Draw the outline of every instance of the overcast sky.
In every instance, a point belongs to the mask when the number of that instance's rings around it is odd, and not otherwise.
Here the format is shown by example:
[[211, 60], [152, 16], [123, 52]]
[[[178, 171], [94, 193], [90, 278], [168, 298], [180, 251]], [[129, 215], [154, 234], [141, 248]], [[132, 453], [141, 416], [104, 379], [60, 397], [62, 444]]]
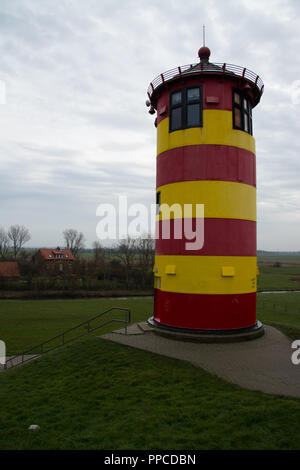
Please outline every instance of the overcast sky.
[[0, 0], [0, 80], [6, 84], [6, 103], [0, 105], [0, 226], [22, 224], [29, 228], [32, 238], [28, 246], [55, 246], [63, 243], [62, 230], [73, 227], [85, 234], [88, 248], [96, 238], [97, 206], [103, 203], [116, 203], [118, 195], [127, 195], [130, 203], [144, 203], [149, 206], [155, 202], [155, 175], [156, 129], [145, 105], [147, 86], [158, 74], [174, 67], [198, 61], [197, 52], [202, 43], [202, 24], [206, 24], [206, 43], [211, 49], [211, 61], [224, 62], [245, 66], [260, 75], [265, 85], [265, 92], [260, 103], [253, 111], [257, 158], [258, 248], [266, 250], [300, 250], [300, 123], [300, 0], [294, 0], [142, 0]]

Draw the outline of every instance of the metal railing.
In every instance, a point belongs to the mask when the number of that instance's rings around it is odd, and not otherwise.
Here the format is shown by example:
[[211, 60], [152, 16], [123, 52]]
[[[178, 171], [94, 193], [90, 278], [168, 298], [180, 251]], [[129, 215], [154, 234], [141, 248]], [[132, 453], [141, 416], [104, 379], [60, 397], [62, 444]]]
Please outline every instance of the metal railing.
[[[81, 337], [89, 334], [98, 329], [113, 323], [120, 323], [124, 324], [125, 335], [127, 332], [127, 327], [131, 320], [131, 313], [129, 309], [116, 307], [113, 307], [69, 329], [64, 331], [60, 334], [53, 337], [21, 353], [7, 359], [3, 367], [6, 369], [11, 368], [29, 361], [46, 353], [63, 346]], [[92, 327], [92, 322], [113, 311], [122, 311], [124, 314], [124, 319], [111, 319], [95, 327]], [[66, 335], [79, 329], [80, 327], [87, 330], [78, 335], [70, 338]], [[52, 344], [56, 342], [55, 346]]]
[[257, 87], [262, 95], [264, 86], [262, 79], [255, 73], [243, 67], [231, 64], [223, 63], [211, 63], [205, 64], [197, 63], [177, 67], [173, 69], [167, 71], [161, 74], [154, 79], [150, 84], [147, 92], [150, 99], [155, 90], [164, 83], [182, 75], [205, 73], [212, 73], [216, 74], [229, 75], [241, 77], [246, 79], [252, 83], [257, 86]]

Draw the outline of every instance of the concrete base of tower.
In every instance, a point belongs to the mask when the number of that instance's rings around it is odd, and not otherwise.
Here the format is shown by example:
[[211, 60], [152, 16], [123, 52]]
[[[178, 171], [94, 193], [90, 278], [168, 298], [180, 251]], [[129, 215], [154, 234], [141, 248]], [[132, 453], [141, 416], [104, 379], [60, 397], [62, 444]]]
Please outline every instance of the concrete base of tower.
[[209, 330], [191, 329], [168, 326], [155, 321], [153, 316], [148, 319], [148, 324], [152, 326], [155, 333], [159, 335], [164, 336], [178, 340], [199, 342], [214, 343], [239, 342], [258, 338], [264, 334], [264, 328], [262, 323], [258, 321], [251, 327], [227, 330]]

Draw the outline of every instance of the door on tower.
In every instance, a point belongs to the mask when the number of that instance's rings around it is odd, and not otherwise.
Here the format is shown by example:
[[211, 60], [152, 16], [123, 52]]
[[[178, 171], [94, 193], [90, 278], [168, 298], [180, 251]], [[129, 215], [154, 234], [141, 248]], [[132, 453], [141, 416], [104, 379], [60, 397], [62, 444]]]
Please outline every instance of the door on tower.
[[160, 317], [158, 309], [158, 299], [159, 291], [161, 287], [161, 278], [159, 277], [155, 277], [154, 280], [154, 319], [159, 322], [160, 322]]

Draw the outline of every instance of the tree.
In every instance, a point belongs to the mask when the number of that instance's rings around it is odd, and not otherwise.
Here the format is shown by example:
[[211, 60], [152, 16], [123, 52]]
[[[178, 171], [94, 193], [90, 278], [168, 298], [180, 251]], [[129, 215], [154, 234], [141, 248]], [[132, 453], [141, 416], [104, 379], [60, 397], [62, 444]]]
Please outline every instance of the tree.
[[84, 247], [84, 244], [85, 238], [82, 232], [78, 232], [77, 230], [73, 229], [66, 229], [63, 233], [66, 245], [66, 248], [70, 250], [75, 258]]
[[154, 263], [154, 257], [155, 241], [151, 235], [152, 234], [142, 234], [137, 240], [137, 245], [138, 261], [140, 277], [142, 282], [143, 288], [152, 283], [153, 276], [152, 271]]
[[93, 242], [93, 250], [94, 258], [97, 263], [103, 259], [103, 249], [100, 242], [98, 240]]
[[4, 259], [8, 256], [9, 250], [9, 240], [8, 235], [4, 228], [0, 227], [0, 256], [3, 260]]
[[7, 235], [12, 244], [11, 248], [12, 248], [14, 258], [16, 258], [18, 254], [26, 242], [27, 243], [31, 238], [30, 233], [26, 227], [18, 225], [14, 225], [9, 228]]
[[137, 239], [137, 249], [139, 256], [139, 262], [141, 267], [146, 270], [150, 268], [151, 269], [153, 268], [154, 262], [154, 257], [155, 241], [151, 234], [142, 234], [142, 236]]
[[134, 259], [136, 254], [136, 249], [137, 239], [133, 238], [128, 235], [126, 239], [120, 240], [119, 244], [117, 248], [117, 256], [122, 262], [125, 267], [126, 280], [127, 290], [129, 287], [129, 275], [134, 263]]

